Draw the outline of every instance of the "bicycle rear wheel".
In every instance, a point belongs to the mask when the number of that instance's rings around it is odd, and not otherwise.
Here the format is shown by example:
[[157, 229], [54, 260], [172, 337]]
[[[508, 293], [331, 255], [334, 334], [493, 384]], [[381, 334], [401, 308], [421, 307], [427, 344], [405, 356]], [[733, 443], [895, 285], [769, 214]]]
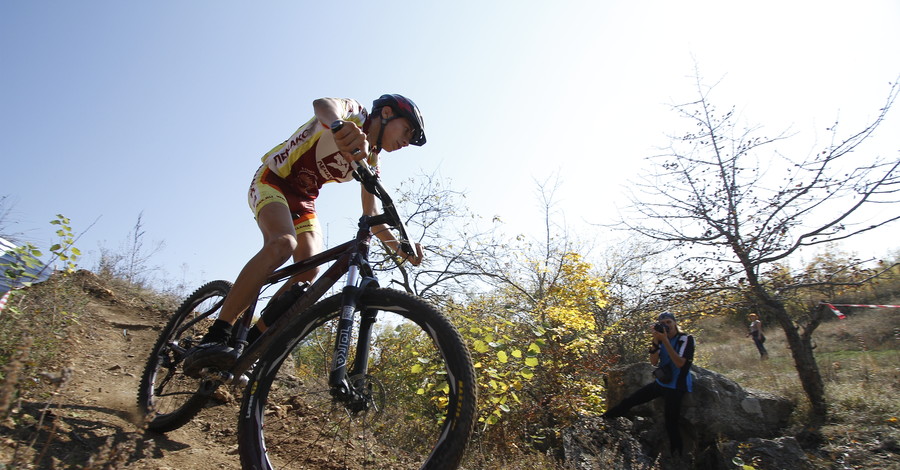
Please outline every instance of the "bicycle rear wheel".
[[203, 407], [208, 399], [208, 395], [197, 393], [201, 382], [184, 374], [181, 367], [182, 357], [187, 350], [197, 344], [217, 317], [222, 304], [231, 287], [231, 282], [219, 280], [207, 283], [199, 288], [183, 302], [160, 334], [148, 360], [139, 385], [138, 396], [138, 408], [146, 415], [148, 428], [157, 432], [166, 432], [179, 428], [191, 420]]
[[[238, 439], [243, 469], [315, 468], [320, 469], [455, 469], [458, 465], [473, 428], [476, 403], [475, 376], [469, 353], [459, 333], [444, 316], [418, 298], [391, 289], [371, 289], [361, 296], [359, 310], [356, 314], [358, 327], [361, 310], [378, 311], [370, 345], [369, 370], [365, 377], [350, 377], [362, 398], [349, 404], [332, 397], [328, 381], [341, 302], [340, 295], [333, 296], [314, 305], [303, 314], [304, 326], [295, 331], [283, 333], [258, 362], [244, 396], [239, 418]], [[350, 363], [355, 354], [356, 338], [351, 338]]]

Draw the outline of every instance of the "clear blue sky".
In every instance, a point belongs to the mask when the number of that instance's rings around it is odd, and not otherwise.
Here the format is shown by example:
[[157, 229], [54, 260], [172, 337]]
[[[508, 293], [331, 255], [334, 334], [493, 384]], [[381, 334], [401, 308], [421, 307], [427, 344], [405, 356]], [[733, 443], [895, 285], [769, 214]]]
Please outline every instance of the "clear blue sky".
[[[455, 1], [451, 2], [151, 1], [0, 1], [0, 193], [15, 200], [13, 228], [43, 247], [53, 238], [48, 221], [59, 212], [72, 219], [76, 232], [100, 218], [78, 243], [90, 268], [101, 246], [117, 249], [143, 210], [147, 242], [166, 242], [157, 264], [177, 278], [186, 264], [190, 283], [217, 278], [231, 279], [258, 248], [260, 237], [246, 203], [246, 188], [262, 154], [283, 140], [312, 115], [311, 100], [324, 96], [353, 97], [367, 104], [382, 93], [402, 93], [414, 99], [425, 114], [428, 144], [384, 156], [383, 176], [389, 188], [422, 171], [436, 171], [467, 192], [469, 205], [484, 217], [500, 216], [511, 233], [528, 233], [537, 214], [534, 182], [557, 172], [560, 176], [559, 209], [576, 231], [598, 230], [589, 223], [610, 222], [625, 203], [623, 185], [635, 176], [653, 150], [682, 125], [667, 105], [695, 98], [691, 81], [695, 60], [708, 82], [723, 80], [713, 99], [720, 106], [734, 105], [749, 122], [763, 124], [774, 133], [791, 125], [805, 153], [837, 116], [850, 129], [873, 117], [900, 71], [900, 3], [895, 0], [827, 1]], [[318, 204], [331, 242], [344, 241], [360, 211], [356, 184], [327, 185]], [[897, 157], [900, 143], [898, 108], [877, 137], [881, 153]], [[873, 255], [893, 247], [869, 243]]]

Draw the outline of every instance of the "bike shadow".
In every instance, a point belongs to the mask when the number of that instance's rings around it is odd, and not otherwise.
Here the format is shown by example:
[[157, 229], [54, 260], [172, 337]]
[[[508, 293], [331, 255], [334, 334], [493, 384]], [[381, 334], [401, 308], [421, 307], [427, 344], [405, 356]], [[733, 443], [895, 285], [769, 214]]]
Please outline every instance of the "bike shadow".
[[[135, 413], [106, 407], [74, 404], [49, 404], [45, 402], [21, 401], [13, 414], [0, 425], [0, 435], [12, 437], [26, 448], [20, 449], [22, 456], [38, 468], [54, 468], [57, 463], [82, 465], [88, 461], [96, 468], [109, 468], [103, 465], [124, 465], [145, 459], [161, 459], [165, 452], [173, 452], [191, 448], [190, 444], [172, 439], [166, 435], [146, 430]], [[103, 419], [103, 415], [114, 416], [123, 420], [122, 424], [111, 423], [109, 419]]]

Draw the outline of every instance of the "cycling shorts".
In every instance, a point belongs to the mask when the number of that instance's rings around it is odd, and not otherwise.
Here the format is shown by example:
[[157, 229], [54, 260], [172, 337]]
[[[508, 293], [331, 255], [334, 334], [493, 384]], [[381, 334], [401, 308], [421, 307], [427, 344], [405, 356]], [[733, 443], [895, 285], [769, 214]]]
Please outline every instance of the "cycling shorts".
[[257, 220], [261, 209], [271, 203], [279, 203], [288, 207], [292, 214], [295, 233], [300, 234], [306, 232], [321, 232], [315, 209], [315, 200], [307, 196], [300, 195], [290, 191], [288, 186], [282, 179], [277, 177], [264, 163], [255, 174], [248, 192], [248, 202]]

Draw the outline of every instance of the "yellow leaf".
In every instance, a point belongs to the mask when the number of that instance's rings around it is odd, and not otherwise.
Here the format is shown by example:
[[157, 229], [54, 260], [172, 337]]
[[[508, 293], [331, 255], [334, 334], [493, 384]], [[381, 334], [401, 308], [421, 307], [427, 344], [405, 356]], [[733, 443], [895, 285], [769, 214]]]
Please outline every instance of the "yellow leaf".
[[502, 351], [498, 351], [497, 355], [498, 359], [501, 363], [507, 363], [508, 361], [508, 356], [506, 352], [501, 350]]

